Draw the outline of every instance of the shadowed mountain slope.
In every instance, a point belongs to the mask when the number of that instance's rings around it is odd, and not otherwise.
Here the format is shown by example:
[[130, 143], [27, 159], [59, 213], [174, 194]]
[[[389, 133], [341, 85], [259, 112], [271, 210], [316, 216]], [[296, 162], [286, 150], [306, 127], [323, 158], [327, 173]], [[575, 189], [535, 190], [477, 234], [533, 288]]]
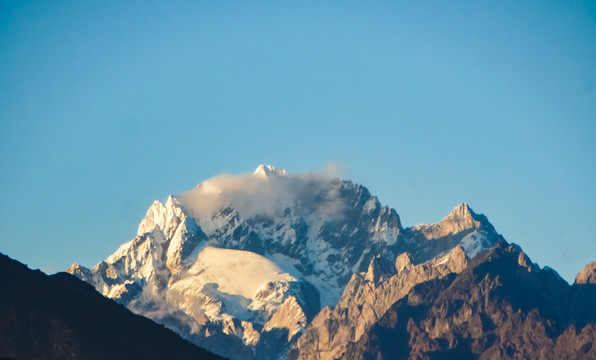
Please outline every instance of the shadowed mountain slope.
[[0, 358], [15, 359], [84, 359], [88, 360], [113, 359], [193, 359], [214, 360], [222, 358], [206, 351], [184, 340], [170, 330], [146, 318], [132, 313], [123, 306], [103, 296], [88, 284], [67, 273], [60, 273], [49, 276], [38, 270], [30, 270], [24, 265], [0, 253]]

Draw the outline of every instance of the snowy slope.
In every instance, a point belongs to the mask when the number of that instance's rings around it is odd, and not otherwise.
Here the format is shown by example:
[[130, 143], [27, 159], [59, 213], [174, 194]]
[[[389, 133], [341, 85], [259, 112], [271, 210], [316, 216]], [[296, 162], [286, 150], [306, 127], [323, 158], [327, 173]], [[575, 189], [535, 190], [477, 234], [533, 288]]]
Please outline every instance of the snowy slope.
[[201, 277], [205, 283], [213, 283], [218, 284], [219, 291], [232, 295], [238, 295], [248, 298], [252, 298], [261, 287], [269, 282], [284, 281], [296, 281], [296, 279], [288, 274], [283, 272], [278, 266], [264, 257], [254, 253], [246, 251], [223, 249], [208, 247], [201, 251], [195, 263], [188, 271], [188, 276], [197, 277]]

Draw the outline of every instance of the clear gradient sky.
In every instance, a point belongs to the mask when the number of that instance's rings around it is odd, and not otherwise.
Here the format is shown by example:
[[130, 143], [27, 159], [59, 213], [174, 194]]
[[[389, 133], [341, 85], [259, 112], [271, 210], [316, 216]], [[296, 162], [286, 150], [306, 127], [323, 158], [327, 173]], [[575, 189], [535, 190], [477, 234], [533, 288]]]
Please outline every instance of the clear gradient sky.
[[135, 236], [137, 226], [152, 202], [189, 189], [217, 174], [249, 172], [264, 162], [295, 173], [323, 169], [328, 163], [342, 166], [344, 177], [365, 185], [384, 203], [397, 209], [405, 226], [438, 221], [460, 202], [466, 202], [477, 212], [484, 213], [508, 241], [520, 244], [534, 262], [553, 267], [570, 282], [584, 265], [596, 258], [596, 1], [272, 1], [268, 2], [222, 1], [0, 1], [0, 252], [50, 273], [63, 270], [75, 261], [91, 267]]

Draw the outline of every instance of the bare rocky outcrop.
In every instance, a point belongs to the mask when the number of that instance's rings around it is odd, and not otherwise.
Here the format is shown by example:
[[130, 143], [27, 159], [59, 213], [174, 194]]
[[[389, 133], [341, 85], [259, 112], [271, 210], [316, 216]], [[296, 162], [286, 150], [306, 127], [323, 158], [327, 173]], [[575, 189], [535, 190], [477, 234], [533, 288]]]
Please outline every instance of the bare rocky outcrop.
[[468, 261], [466, 254], [460, 246], [456, 246], [451, 252], [444, 256], [416, 265], [412, 264], [410, 255], [406, 253], [399, 255], [393, 267], [378, 257], [372, 260], [366, 273], [354, 274], [346, 287], [338, 305], [333, 308], [326, 308], [314, 319], [289, 354], [289, 359], [314, 360], [336, 359], [344, 355], [347, 343], [358, 341], [362, 335], [367, 332], [372, 324], [379, 320], [390, 306], [403, 297], [416, 285], [429, 280], [440, 278], [452, 273], [459, 273], [465, 269]]
[[473, 259], [464, 271], [428, 281], [415, 286], [407, 295], [392, 305], [378, 321], [357, 341], [349, 343], [341, 359], [467, 359], [596, 359], [596, 334], [595, 330], [596, 320], [596, 285], [588, 284], [569, 286], [551, 269], [541, 269], [528, 258], [518, 246], [503, 243]]
[[575, 282], [575, 284], [596, 284], [596, 261], [593, 261], [584, 267], [576, 277]]

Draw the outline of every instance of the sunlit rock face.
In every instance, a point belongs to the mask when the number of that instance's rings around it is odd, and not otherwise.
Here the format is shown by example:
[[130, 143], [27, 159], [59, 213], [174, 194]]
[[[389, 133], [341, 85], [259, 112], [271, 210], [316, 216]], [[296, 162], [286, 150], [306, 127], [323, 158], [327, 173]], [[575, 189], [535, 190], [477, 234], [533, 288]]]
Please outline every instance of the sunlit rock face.
[[397, 301], [407, 295], [414, 286], [429, 280], [441, 278], [449, 274], [461, 272], [465, 269], [469, 260], [461, 246], [456, 246], [453, 250], [443, 257], [438, 257], [417, 265], [412, 264], [410, 255], [406, 253], [399, 255], [394, 264], [386, 263], [380, 258], [374, 258], [371, 262], [367, 272], [353, 274], [352, 278], [345, 288], [343, 294], [338, 303], [333, 309], [326, 308], [318, 314], [294, 346], [290, 354], [291, 358], [308, 359], [338, 359], [344, 355], [349, 343], [358, 341], [381, 316]]
[[475, 213], [467, 204], [463, 203], [452, 210], [452, 212], [438, 223], [429, 225], [418, 225], [406, 230], [404, 236], [409, 239], [413, 243], [412, 256], [418, 261], [425, 261], [434, 257], [438, 254], [447, 252], [459, 243], [469, 257], [473, 257], [480, 252], [489, 248], [501, 238], [496, 232], [492, 225], [484, 215]]
[[[375, 316], [360, 320], [356, 331], [345, 338], [354, 339], [412, 284], [432, 276], [443, 276], [446, 271], [459, 271], [451, 257], [461, 262], [494, 245], [500, 238], [485, 216], [476, 214], [465, 204], [460, 205], [440, 223], [404, 229], [395, 210], [384, 205], [363, 186], [325, 174], [310, 173], [293, 175], [271, 166], [262, 165], [252, 174], [218, 176], [200, 183], [194, 190], [168, 198], [166, 203], [155, 201], [139, 225], [137, 237], [119, 248], [115, 253], [89, 270], [75, 263], [68, 271], [91, 284], [103, 294], [125, 305], [134, 312], [144, 315], [174, 330], [190, 341], [233, 359], [274, 359], [285, 356], [314, 320], [331, 310], [325, 306], [344, 306], [351, 301], [370, 307]], [[391, 288], [379, 303], [349, 298], [345, 292], [366, 293], [365, 289], [378, 286]], [[342, 340], [342, 336], [329, 340], [334, 344]]]
[[596, 261], [593, 261], [584, 267], [580, 273], [576, 276], [575, 284], [596, 284]]
[[395, 302], [356, 340], [345, 344], [344, 351], [335, 358], [348, 360], [371, 359], [551, 359], [596, 359], [596, 349], [593, 345], [596, 341], [596, 284], [569, 285], [550, 268], [542, 269], [531, 261], [518, 245], [510, 245], [503, 241], [469, 261], [466, 266], [442, 277], [438, 276], [415, 286], [409, 290], [408, 294]]

